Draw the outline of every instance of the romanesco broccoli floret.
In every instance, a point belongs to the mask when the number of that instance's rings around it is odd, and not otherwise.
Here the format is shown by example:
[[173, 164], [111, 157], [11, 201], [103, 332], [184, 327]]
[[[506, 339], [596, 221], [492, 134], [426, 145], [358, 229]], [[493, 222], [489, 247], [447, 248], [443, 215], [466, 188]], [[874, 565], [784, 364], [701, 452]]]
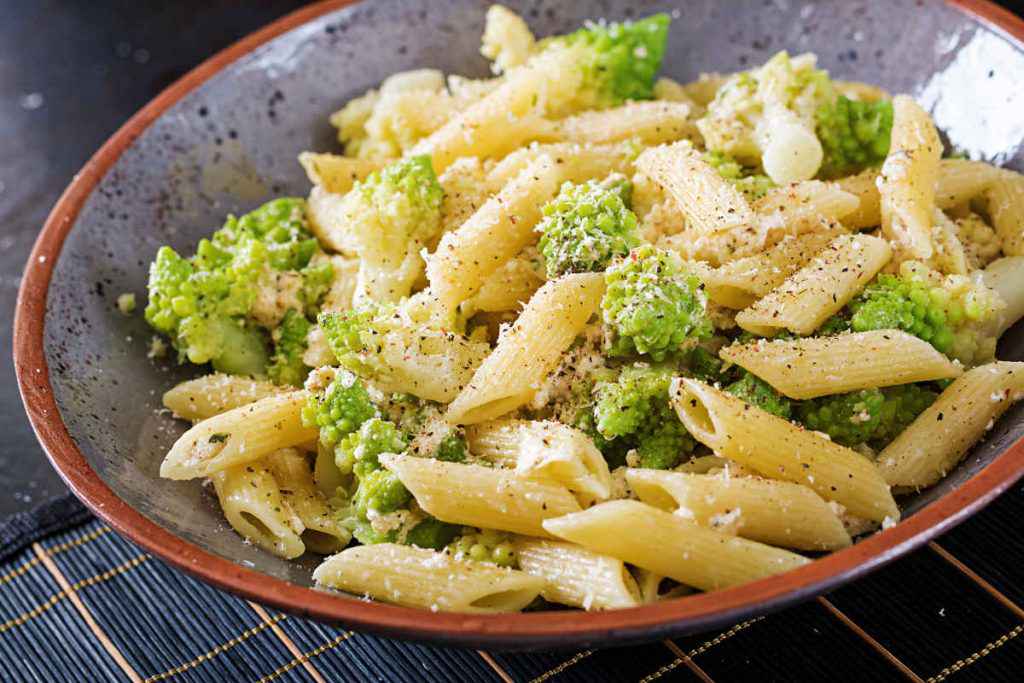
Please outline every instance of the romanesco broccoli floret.
[[636, 450], [641, 468], [667, 469], [676, 464], [683, 455], [692, 451], [695, 443], [680, 421], [669, 403], [669, 385], [674, 374], [670, 368], [654, 368], [642, 365], [625, 367], [615, 381], [599, 381], [594, 388], [594, 427], [601, 436], [620, 450], [624, 447]]
[[514, 567], [518, 561], [509, 534], [494, 530], [485, 529], [483, 530], [471, 530], [458, 537], [449, 547], [455, 558], [491, 563], [505, 567]]
[[654, 14], [638, 21], [590, 23], [578, 31], [545, 41], [543, 45], [545, 49], [571, 49], [577, 51], [579, 65], [583, 75], [579, 106], [583, 108], [597, 108], [617, 105], [629, 100], [652, 99], [653, 85], [665, 51], [670, 20], [668, 14]]
[[726, 386], [724, 390], [749, 404], [753, 405], [767, 412], [786, 419], [790, 419], [792, 412], [792, 402], [780, 394], [769, 384], [760, 378], [746, 370], [742, 370], [740, 378]]
[[871, 102], [852, 100], [840, 95], [833, 102], [822, 105], [816, 112], [816, 131], [824, 152], [824, 159], [819, 174], [827, 179], [856, 173], [865, 168], [882, 162], [888, 154], [893, 117], [892, 103], [888, 99]]
[[449, 462], [465, 462], [468, 453], [467, 444], [464, 436], [456, 432], [452, 432], [443, 438], [438, 445], [434, 455], [437, 460]]
[[428, 517], [409, 530], [405, 540], [406, 544], [440, 551], [450, 544], [462, 532], [462, 527], [438, 520], [432, 517]]
[[305, 425], [319, 427], [319, 441], [325, 447], [334, 449], [336, 462], [346, 465], [341, 469], [345, 473], [351, 472], [354, 460], [349, 457], [349, 451], [342, 452], [340, 444], [343, 438], [359, 429], [367, 421], [377, 416], [378, 412], [365, 386], [353, 375], [340, 370], [333, 380], [322, 393], [313, 393], [302, 410], [302, 420]]
[[690, 374], [697, 379], [710, 383], [720, 382], [723, 378], [723, 368], [724, 362], [713, 352], [702, 346], [696, 346], [687, 352], [685, 358], [686, 366]]
[[292, 308], [286, 314], [279, 327], [272, 332], [271, 337], [274, 343], [274, 352], [267, 370], [269, 376], [276, 384], [285, 385], [301, 386], [309, 372], [309, 368], [302, 360], [307, 347], [306, 339], [312, 325], [306, 317]]
[[[216, 370], [236, 374], [263, 375], [268, 361], [265, 336], [259, 327], [268, 324], [263, 317], [254, 315], [254, 308], [268, 280], [294, 282], [300, 288], [304, 278], [303, 271], [320, 248], [307, 227], [303, 200], [286, 198], [272, 201], [239, 218], [230, 215], [224, 227], [199, 243], [194, 257], [184, 258], [168, 246], [161, 248], [150, 268], [149, 299], [145, 316], [150, 325], [170, 338], [181, 358], [197, 364], [212, 362]], [[294, 301], [298, 308], [303, 308], [302, 301]]]
[[366, 518], [371, 511], [380, 514], [385, 514], [393, 512], [405, 506], [412, 497], [395, 474], [385, 469], [375, 469], [365, 472], [359, 479], [359, 483], [353, 496], [353, 507], [357, 515], [362, 518]]
[[380, 469], [379, 455], [383, 453], [401, 453], [406, 450], [407, 442], [405, 437], [394, 423], [377, 417], [373, 417], [363, 422], [359, 429], [351, 432], [337, 443], [336, 461], [342, 472], [354, 472], [360, 479], [369, 472]]
[[718, 151], [709, 151], [703, 155], [704, 161], [716, 169], [721, 176], [729, 181], [751, 201], [759, 199], [776, 185], [768, 176], [761, 173], [755, 168], [744, 166], [728, 154]]
[[714, 329], [707, 310], [707, 298], [701, 281], [686, 269], [680, 258], [674, 253], [648, 245], [642, 245], [612, 265], [605, 273], [606, 290], [601, 304], [604, 321], [614, 335], [610, 354], [615, 355], [648, 354], [657, 362], [678, 350], [686, 340], [707, 338]]
[[542, 208], [543, 217], [536, 229], [540, 233], [539, 248], [545, 260], [548, 278], [555, 278], [566, 273], [597, 272], [603, 271], [613, 258], [624, 255], [639, 244], [636, 215], [626, 206], [630, 185], [623, 177], [624, 182], [607, 184], [593, 181], [578, 185], [568, 182], [563, 185], [558, 196]]
[[815, 112], [822, 106], [831, 103], [836, 95], [826, 72], [818, 69], [813, 55], [808, 54], [792, 57], [781, 51], [760, 67], [733, 75], [720, 87], [704, 115], [697, 123], [707, 148], [728, 154], [747, 166], [761, 167], [774, 182], [779, 184], [812, 178], [818, 170], [822, 159], [822, 147], [815, 134]]
[[349, 231], [360, 257], [360, 265], [355, 294], [355, 301], [396, 302], [410, 294], [413, 284], [422, 273], [424, 265], [420, 253], [440, 229], [440, 213], [443, 191], [437, 179], [429, 155], [406, 157], [393, 163], [356, 184], [346, 196], [344, 206]]
[[406, 447], [406, 441], [398, 428], [389, 421], [374, 417], [364, 422], [358, 430], [350, 433], [338, 442], [336, 452], [336, 463], [342, 472], [352, 471], [355, 475], [357, 483], [352, 499], [352, 509], [354, 514], [353, 531], [357, 539], [364, 544], [394, 541], [398, 535], [395, 529], [382, 530], [373, 525], [373, 518], [395, 512], [405, 507], [411, 501], [411, 495], [396, 475], [382, 467], [379, 458], [382, 453], [402, 453]]
[[801, 402], [797, 409], [797, 417], [807, 428], [828, 434], [833, 441], [850, 447], [865, 444], [877, 450], [883, 448], [902, 431], [922, 412], [936, 400], [938, 393], [915, 383], [878, 389], [870, 389], [844, 394], [823, 397]]

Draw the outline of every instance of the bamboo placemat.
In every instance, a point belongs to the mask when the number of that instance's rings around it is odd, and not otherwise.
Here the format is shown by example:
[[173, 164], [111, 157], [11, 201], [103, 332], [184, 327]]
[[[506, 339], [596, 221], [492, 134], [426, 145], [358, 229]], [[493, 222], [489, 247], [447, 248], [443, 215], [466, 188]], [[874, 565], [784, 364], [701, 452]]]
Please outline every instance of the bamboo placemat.
[[912, 555], [832, 594], [777, 614], [751, 619], [720, 631], [626, 648], [523, 653], [503, 653], [430, 647], [361, 634], [290, 616], [218, 591], [164, 565], [87, 514], [73, 498], [62, 498], [0, 526], [0, 679], [15, 681], [334, 681], [501, 681], [507, 682], [682, 681], [1021, 681], [1024, 677], [1024, 537], [1024, 490], [1019, 485], [962, 526]]

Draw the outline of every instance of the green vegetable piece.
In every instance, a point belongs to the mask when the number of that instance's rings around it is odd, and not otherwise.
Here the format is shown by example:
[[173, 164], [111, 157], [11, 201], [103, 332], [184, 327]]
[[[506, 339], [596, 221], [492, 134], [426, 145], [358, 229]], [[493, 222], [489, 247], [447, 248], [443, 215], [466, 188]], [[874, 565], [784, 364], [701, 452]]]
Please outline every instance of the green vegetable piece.
[[367, 513], [371, 511], [381, 514], [386, 514], [399, 510], [409, 502], [411, 496], [398, 477], [392, 472], [382, 469], [377, 469], [364, 472], [359, 478], [359, 484], [353, 497], [353, 506], [357, 514], [361, 517], [367, 517]]
[[428, 517], [410, 530], [407, 535], [406, 544], [441, 551], [452, 542], [460, 533], [463, 527], [444, 522], [432, 517]]
[[464, 437], [457, 433], [453, 432], [443, 438], [439, 444], [434, 455], [435, 459], [442, 461], [460, 463], [465, 461], [467, 456], [467, 445]]
[[[302, 420], [305, 425], [319, 427], [319, 440], [326, 447], [335, 448], [343, 438], [359, 429], [364, 423], [377, 416], [377, 410], [363, 384], [355, 377], [347, 373], [340, 372], [322, 395], [311, 395], [302, 411]], [[354, 458], [348, 460], [342, 469], [345, 473], [351, 471]], [[340, 459], [336, 449], [335, 460]]]
[[716, 169], [721, 176], [729, 181], [751, 201], [759, 199], [765, 195], [769, 189], [775, 188], [775, 184], [768, 176], [758, 172], [757, 168], [745, 167], [732, 157], [724, 152], [718, 151], [710, 151], [705, 153], [703, 157], [704, 161]]
[[305, 316], [291, 308], [283, 319], [281, 325], [271, 334], [275, 344], [275, 350], [268, 368], [268, 374], [273, 382], [279, 385], [301, 386], [310, 370], [302, 360], [307, 347], [306, 339], [312, 325]]
[[707, 298], [699, 278], [686, 270], [680, 258], [674, 253], [646, 244], [631, 251], [628, 256], [613, 264], [605, 273], [606, 290], [601, 304], [604, 321], [615, 334], [610, 355], [649, 354], [656, 362], [679, 350], [686, 339], [704, 339], [712, 334], [713, 326], [707, 312]]
[[923, 282], [886, 274], [882, 274], [848, 305], [851, 314], [850, 326], [853, 331], [858, 332], [882, 329], [900, 329], [931, 343], [939, 352], [948, 353], [952, 350], [955, 336], [954, 323], [963, 318], [962, 313], [948, 309], [946, 305], [947, 297], [937, 288], [933, 297], [933, 288]]
[[628, 195], [629, 181], [609, 186], [595, 181], [590, 181], [579, 186], [566, 181], [557, 197], [542, 208], [543, 217], [536, 229], [540, 233], [539, 248], [545, 260], [548, 277], [552, 279], [567, 273], [596, 272], [603, 271], [615, 256], [623, 256], [639, 244], [636, 215], [626, 207], [623, 195]]
[[361, 424], [358, 430], [350, 433], [337, 444], [336, 459], [339, 468], [344, 472], [353, 470], [360, 479], [366, 474], [380, 469], [379, 455], [383, 453], [402, 453], [407, 447], [406, 439], [394, 423], [373, 416]]
[[885, 158], [889, 151], [893, 118], [893, 108], [890, 100], [871, 102], [852, 100], [840, 95], [831, 103], [820, 106], [816, 112], [816, 131], [824, 152], [824, 160], [818, 175], [825, 178], [834, 178], [856, 173], [869, 166], [880, 164]]
[[792, 402], [780, 394], [769, 384], [755, 375], [743, 369], [741, 378], [725, 387], [725, 391], [748, 403], [774, 415], [787, 419], [792, 416]]
[[915, 384], [910, 384], [878, 389], [870, 389], [844, 394], [823, 397], [802, 402], [797, 409], [797, 417], [807, 428], [828, 434], [832, 440], [846, 446], [866, 444], [875, 449], [882, 449], [910, 424], [915, 418], [935, 401], [938, 396], [937, 391]]

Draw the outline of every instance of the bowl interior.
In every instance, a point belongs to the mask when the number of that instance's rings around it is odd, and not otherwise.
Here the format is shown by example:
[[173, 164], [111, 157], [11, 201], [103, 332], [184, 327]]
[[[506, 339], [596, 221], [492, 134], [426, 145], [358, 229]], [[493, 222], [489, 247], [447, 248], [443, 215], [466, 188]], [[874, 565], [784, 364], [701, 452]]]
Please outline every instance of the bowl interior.
[[[195, 369], [146, 358], [151, 334], [139, 313], [129, 318], [117, 313], [114, 301], [121, 292], [133, 292], [144, 304], [148, 263], [162, 243], [185, 251], [222, 223], [226, 213], [245, 211], [276, 195], [305, 195], [310, 187], [295, 159], [301, 150], [338, 151], [326, 117], [340, 105], [396, 71], [427, 66], [458, 74], [484, 76], [487, 65], [477, 52], [486, 2], [481, 0], [415, 1], [384, 0], [327, 14], [280, 37], [238, 60], [173, 106], [140, 135], [103, 178], [78, 217], [55, 267], [45, 318], [45, 345], [55, 396], [68, 429], [92, 467], [119, 496], [157, 524], [213, 553], [299, 585], [311, 585], [312, 560], [288, 563], [244, 543], [224, 522], [211, 491], [194, 483], [158, 479], [159, 463], [184, 426], [161, 411], [160, 394], [175, 383], [195, 374]], [[587, 1], [569, 2], [513, 2], [540, 35], [566, 31], [591, 18], [623, 19], [666, 10], [675, 16], [662, 74], [686, 81], [705, 71], [731, 71], [756, 65], [778, 50], [812, 51], [837, 78], [864, 80], [897, 92], [911, 92], [930, 108], [949, 142], [976, 158], [1024, 168], [1024, 89], [1024, 57], [1019, 46], [953, 8], [936, 2], [922, 6], [912, 1], [824, 3], [692, 0], [688, 3]], [[987, 440], [940, 485], [905, 502], [908, 514], [954, 489], [1024, 433], [1021, 404], [998, 423]], [[1024, 358], [1024, 328], [1004, 338], [1001, 358]]]

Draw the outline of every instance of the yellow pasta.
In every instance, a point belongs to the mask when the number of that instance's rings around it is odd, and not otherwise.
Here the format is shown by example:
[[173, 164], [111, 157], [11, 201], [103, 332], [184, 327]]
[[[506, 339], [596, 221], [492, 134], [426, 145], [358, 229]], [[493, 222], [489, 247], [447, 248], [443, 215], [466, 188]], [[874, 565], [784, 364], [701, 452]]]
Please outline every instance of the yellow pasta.
[[584, 511], [546, 520], [543, 527], [550, 533], [596, 552], [613, 557], [702, 590], [715, 590], [745, 583], [801, 566], [809, 562], [806, 558], [791, 552], [703, 528], [692, 522], [649, 505], [635, 501], [617, 500], [599, 504]]
[[519, 421], [514, 431], [517, 474], [525, 478], [557, 481], [570, 490], [596, 500], [607, 499], [611, 492], [611, 476], [606, 461], [589, 436], [578, 430], [563, 424], [551, 421]]
[[452, 423], [469, 424], [499, 417], [527, 403], [536, 391], [542, 378], [556, 365], [561, 354], [566, 350], [598, 308], [604, 289], [604, 275], [597, 273], [565, 275], [547, 283], [536, 292], [514, 323], [501, 336], [496, 347], [478, 368], [467, 386], [449, 405], [446, 417]]
[[310, 442], [317, 438], [317, 428], [303, 426], [300, 413], [309, 395], [304, 391], [294, 391], [268, 397], [201, 421], [183, 434], [169, 451], [160, 468], [160, 477], [182, 480], [208, 476], [218, 471], [258, 460], [274, 451]]
[[214, 373], [180, 383], [165, 393], [163, 397], [163, 405], [177, 417], [193, 421], [199, 421], [254, 402], [280, 392], [280, 388], [270, 382], [234, 375]]
[[816, 257], [772, 291], [736, 316], [736, 321], [742, 328], [757, 334], [771, 334], [781, 329], [787, 329], [798, 334], [810, 334], [828, 318], [846, 305], [891, 258], [891, 249], [885, 240], [866, 235], [843, 235], [838, 237]]
[[489, 563], [455, 559], [449, 554], [402, 545], [385, 543], [374, 545], [352, 547], [325, 560], [313, 573], [314, 580], [320, 585], [401, 605], [439, 611], [484, 614], [519, 610], [531, 603], [544, 587], [544, 579], [523, 572], [499, 567]]
[[784, 481], [719, 474], [691, 474], [663, 470], [629, 469], [626, 473], [627, 482], [642, 502], [667, 510], [703, 526], [728, 533], [727, 529], [734, 528], [737, 535], [772, 545], [808, 550], [834, 550], [851, 545], [851, 540], [840, 519], [823, 499], [806, 486]]
[[342, 156], [333, 154], [321, 154], [310, 152], [302, 152], [298, 159], [311, 183], [321, 187], [329, 193], [343, 194], [349, 191], [357, 181], [362, 181], [373, 172], [381, 168], [383, 164], [374, 160]]
[[998, 331], [1000, 335], [1024, 316], [1024, 256], [1008, 256], [992, 262], [982, 271], [982, 277], [985, 285], [996, 292], [1005, 305], [1001, 322]]
[[542, 578], [545, 582], [540, 594], [547, 601], [590, 610], [600, 610], [633, 607], [641, 604], [641, 595], [635, 580], [621, 560], [596, 553], [574, 544], [561, 542], [520, 537], [514, 542], [519, 568], [526, 573]]
[[351, 539], [351, 532], [341, 524], [340, 514], [330, 508], [324, 495], [317, 489], [307, 456], [295, 449], [282, 449], [266, 457], [263, 462], [271, 472], [285, 501], [300, 519], [304, 528], [300, 536], [305, 548], [319, 554], [332, 554], [344, 548]]
[[999, 361], [972, 369], [947, 387], [935, 402], [877, 456], [878, 469], [891, 486], [904, 488], [921, 488], [932, 485], [948, 473], [1006, 410], [1024, 395], [1024, 363]]
[[542, 205], [556, 193], [562, 176], [556, 164], [548, 156], [542, 156], [525, 168], [505, 187], [476, 211], [460, 228], [443, 236], [435, 252], [429, 258], [426, 271], [431, 291], [441, 307], [450, 311], [477, 292], [494, 272], [536, 238], [533, 228], [540, 219]]
[[699, 441], [720, 454], [766, 477], [805, 485], [827, 500], [837, 501], [853, 514], [877, 521], [899, 520], [899, 512], [887, 484], [875, 466], [867, 458], [816, 433], [801, 428], [784, 419], [772, 415], [729, 394], [696, 380], [676, 379], [670, 391], [672, 404], [687, 430]]
[[806, 399], [864, 389], [925, 381], [956, 378], [962, 373], [961, 368], [922, 339], [900, 330], [875, 330], [824, 337], [810, 337], [791, 340], [758, 340], [747, 344], [726, 346], [720, 350], [720, 356], [725, 360], [743, 367], [767, 382], [780, 393], [795, 399]]
[[518, 311], [544, 283], [543, 271], [538, 268], [540, 258], [535, 249], [529, 248], [518, 256], [509, 260], [487, 279], [473, 297], [462, 304], [462, 312], [467, 318], [478, 312]]
[[581, 183], [587, 180], [603, 178], [613, 173], [631, 174], [638, 149], [638, 144], [631, 140], [623, 142], [599, 144], [565, 142], [533, 145], [519, 149], [505, 157], [487, 172], [486, 188], [490, 191], [498, 191], [510, 182], [528, 166], [543, 157], [549, 157], [558, 168], [563, 179], [575, 183]]
[[822, 218], [845, 221], [848, 216], [857, 211], [860, 201], [857, 196], [847, 191], [838, 184], [814, 180], [805, 180], [769, 190], [751, 205], [758, 217], [759, 229], [765, 233], [800, 234], [815, 231]]
[[514, 471], [467, 464], [454, 463], [405, 455], [383, 454], [380, 458], [381, 463], [398, 477], [424, 511], [445, 522], [512, 532], [529, 536], [547, 537], [541, 522], [546, 519], [578, 510], [580, 506], [573, 495], [562, 484], [549, 480], [530, 480], [519, 477]]
[[883, 231], [889, 238], [899, 242], [916, 258], [926, 259], [932, 256], [931, 230], [942, 145], [929, 115], [910, 96], [898, 95], [893, 100], [894, 117], [890, 149], [882, 168], [878, 183], [881, 200], [881, 223]]
[[742, 193], [726, 180], [712, 167], [702, 159], [702, 155], [687, 140], [673, 144], [650, 148], [641, 154], [636, 163], [638, 169], [661, 186], [672, 196], [686, 215], [693, 229], [704, 234], [727, 230], [736, 226], [754, 223], [754, 214]]
[[259, 461], [235, 466], [212, 473], [211, 478], [217, 496], [226, 519], [235, 531], [253, 543], [273, 554], [286, 559], [297, 558], [306, 551], [301, 535], [304, 530], [302, 521], [282, 495], [275, 479], [267, 467]]
[[647, 102], [631, 102], [616, 108], [584, 112], [555, 122], [554, 137], [566, 142], [599, 144], [631, 139], [637, 139], [646, 144], [655, 145], [698, 136], [696, 128], [690, 119], [691, 107], [685, 103], [651, 101]]
[[1024, 176], [1013, 172], [1003, 172], [989, 189], [987, 195], [989, 212], [991, 216], [993, 225], [1001, 241], [1003, 253], [1010, 256], [1024, 256]]

